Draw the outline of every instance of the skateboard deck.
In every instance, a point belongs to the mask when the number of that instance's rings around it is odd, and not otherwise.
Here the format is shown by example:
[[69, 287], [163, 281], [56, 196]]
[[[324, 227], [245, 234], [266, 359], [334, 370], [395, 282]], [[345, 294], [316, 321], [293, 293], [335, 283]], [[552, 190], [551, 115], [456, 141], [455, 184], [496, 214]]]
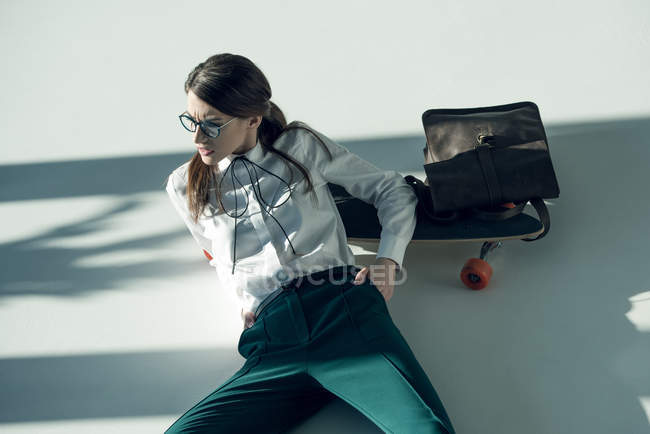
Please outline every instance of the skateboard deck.
[[[487, 286], [493, 270], [485, 260], [489, 252], [501, 246], [501, 241], [515, 239], [534, 238], [543, 232], [543, 224], [537, 219], [529, 215], [522, 213], [504, 220], [488, 221], [479, 219], [470, 215], [465, 215], [451, 223], [439, 223], [431, 221], [418, 206], [416, 210], [417, 223], [410, 243], [417, 242], [483, 242], [480, 258], [473, 258], [467, 261], [461, 272], [461, 279], [465, 285], [473, 289], [481, 289]], [[344, 225], [348, 241], [354, 242], [379, 241], [381, 232], [381, 226], [377, 214], [377, 209], [372, 205], [351, 195], [341, 186], [335, 184], [327, 183], [331, 192]]]
[[[534, 238], [543, 231], [543, 224], [534, 217], [522, 213], [506, 220], [488, 221], [469, 216], [457, 220], [451, 223], [435, 223], [417, 208], [417, 222], [411, 242], [418, 241], [456, 241], [494, 241], [511, 239]], [[340, 186], [329, 184], [339, 212], [343, 221], [348, 239], [352, 241], [374, 241], [380, 238], [381, 228], [376, 209], [373, 205], [352, 196]]]

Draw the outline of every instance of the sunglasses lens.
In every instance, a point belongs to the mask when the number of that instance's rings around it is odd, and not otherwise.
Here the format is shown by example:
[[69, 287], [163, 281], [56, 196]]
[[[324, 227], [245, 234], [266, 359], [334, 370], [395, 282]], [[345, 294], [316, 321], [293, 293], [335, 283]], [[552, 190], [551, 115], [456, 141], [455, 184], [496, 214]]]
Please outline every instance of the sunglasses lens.
[[210, 137], [215, 137], [219, 136], [220, 132], [220, 130], [219, 126], [210, 122], [205, 122], [203, 126], [204, 132]]
[[185, 116], [181, 116], [180, 119], [182, 124], [184, 128], [192, 132], [196, 131], [196, 125], [192, 120]]

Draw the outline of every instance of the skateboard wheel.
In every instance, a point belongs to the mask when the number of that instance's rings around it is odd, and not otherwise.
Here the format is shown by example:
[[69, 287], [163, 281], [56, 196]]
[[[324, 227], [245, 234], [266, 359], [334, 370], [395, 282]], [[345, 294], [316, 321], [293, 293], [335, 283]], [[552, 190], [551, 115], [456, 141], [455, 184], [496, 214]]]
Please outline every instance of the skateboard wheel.
[[515, 204], [512, 202], [507, 202], [509, 203], [505, 203], [501, 204], [501, 206], [507, 208], [511, 208], [509, 209], [515, 208]]
[[471, 258], [465, 263], [460, 276], [464, 284], [471, 289], [478, 290], [485, 288], [488, 284], [493, 272], [492, 267], [484, 260], [476, 258]]
[[204, 249], [203, 248], [203, 252], [206, 257], [211, 261], [213, 259], [211, 255]]

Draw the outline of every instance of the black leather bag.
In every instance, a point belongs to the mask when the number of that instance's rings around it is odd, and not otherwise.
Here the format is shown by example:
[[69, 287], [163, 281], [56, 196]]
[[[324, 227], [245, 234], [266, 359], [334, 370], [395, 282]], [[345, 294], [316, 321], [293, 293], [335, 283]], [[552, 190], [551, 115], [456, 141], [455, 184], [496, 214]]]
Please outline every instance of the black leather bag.
[[[411, 176], [404, 177], [415, 190], [428, 216], [438, 222], [452, 221], [465, 213], [471, 213], [476, 217], [487, 220], [499, 220], [511, 217], [522, 212], [528, 200], [534, 206], [544, 226], [544, 230], [538, 237], [524, 240], [531, 241], [544, 237], [550, 228], [550, 217], [543, 198], [559, 198], [559, 188], [551, 160], [546, 136], [537, 105], [533, 102], [526, 101], [509, 104], [485, 107], [446, 109], [431, 109], [424, 112], [422, 117], [427, 143], [424, 149], [426, 181], [422, 182]], [[426, 189], [429, 194], [423, 194]]]

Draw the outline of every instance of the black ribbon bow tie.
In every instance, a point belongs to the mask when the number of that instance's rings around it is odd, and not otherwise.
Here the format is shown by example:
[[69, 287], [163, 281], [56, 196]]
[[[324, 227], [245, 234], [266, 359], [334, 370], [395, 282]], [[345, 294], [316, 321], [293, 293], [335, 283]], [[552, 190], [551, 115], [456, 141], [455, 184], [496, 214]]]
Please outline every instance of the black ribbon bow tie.
[[[244, 165], [248, 173], [254, 193], [259, 204], [263, 203], [271, 208], [277, 208], [286, 202], [291, 196], [292, 190], [289, 184], [285, 180], [255, 163], [251, 161], [245, 156], [238, 156], [233, 159], [225, 171], [222, 178], [219, 183], [219, 189], [221, 193], [221, 185], [229, 170], [230, 172], [234, 188], [234, 179], [237, 179], [237, 181], [242, 188], [244, 187], [235, 174], [231, 167], [238, 162]], [[256, 170], [254, 166], [256, 166], [273, 176], [277, 178], [285, 184], [289, 190], [289, 196], [280, 204], [273, 206], [268, 205], [262, 196], [259, 185], [259, 181]], [[221, 200], [222, 193], [219, 198], [221, 205], [227, 215], [235, 219], [235, 229], [233, 249], [233, 261], [232, 274], [234, 274], [236, 258], [237, 218], [244, 214], [248, 207], [248, 195], [245, 194], [246, 206], [240, 214], [237, 214], [237, 195], [235, 192], [235, 211], [233, 215], [228, 213]], [[289, 243], [294, 254], [296, 254], [295, 250], [283, 227], [264, 206], [260, 207], [279, 225]], [[255, 181], [254, 183], [249, 166], [245, 163], [249, 163], [253, 169], [255, 176]], [[257, 184], [257, 190], [254, 188]]]

